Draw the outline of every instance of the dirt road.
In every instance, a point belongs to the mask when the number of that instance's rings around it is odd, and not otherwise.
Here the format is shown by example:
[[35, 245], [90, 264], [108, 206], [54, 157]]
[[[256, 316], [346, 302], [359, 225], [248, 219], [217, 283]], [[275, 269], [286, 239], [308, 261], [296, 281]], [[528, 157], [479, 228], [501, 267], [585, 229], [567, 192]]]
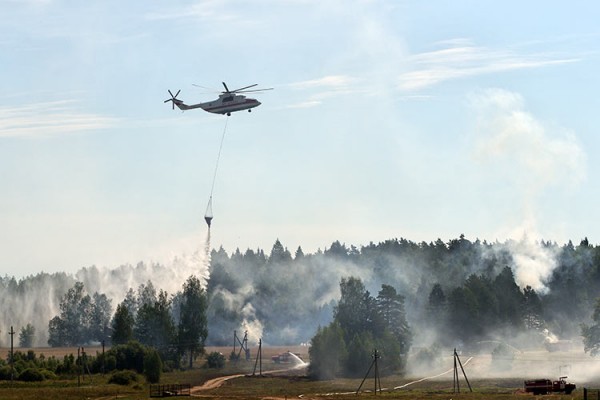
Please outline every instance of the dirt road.
[[[203, 385], [199, 386], [192, 387], [190, 392], [192, 396], [196, 395], [198, 398], [199, 393], [204, 391], [218, 388], [223, 385], [226, 381], [246, 376], [247, 375], [241, 374], [237, 374], [235, 375], [223, 376], [206, 381]], [[284, 373], [292, 371], [296, 371], [299, 369], [305, 368], [308, 364], [304, 364], [302, 365], [297, 365], [290, 368], [269, 371], [265, 372], [263, 370], [263, 375], [267, 375], [278, 374]]]

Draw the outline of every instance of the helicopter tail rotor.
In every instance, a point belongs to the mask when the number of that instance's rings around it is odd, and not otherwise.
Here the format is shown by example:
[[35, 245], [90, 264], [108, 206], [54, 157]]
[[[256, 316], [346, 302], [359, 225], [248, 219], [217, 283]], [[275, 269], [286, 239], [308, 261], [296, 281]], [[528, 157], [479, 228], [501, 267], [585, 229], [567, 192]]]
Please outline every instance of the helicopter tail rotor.
[[178, 94], [179, 96], [180, 91], [179, 89], [175, 95], [173, 95], [173, 93], [169, 90], [168, 89], [169, 95], [170, 93], [171, 98], [164, 101], [164, 103], [171, 102], [172, 102], [172, 106], [173, 110], [176, 104], [177, 105], [184, 103], [181, 100], [177, 99]]

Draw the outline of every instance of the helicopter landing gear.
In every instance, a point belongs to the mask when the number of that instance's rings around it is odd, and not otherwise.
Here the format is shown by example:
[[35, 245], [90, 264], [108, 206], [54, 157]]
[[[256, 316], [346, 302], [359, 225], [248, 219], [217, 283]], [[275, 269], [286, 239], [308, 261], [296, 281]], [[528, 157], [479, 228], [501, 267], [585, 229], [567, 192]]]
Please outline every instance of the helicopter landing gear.
[[230, 116], [232, 114], [229, 112], [228, 111], [227, 116]]
[[251, 109], [248, 109], [249, 114], [251, 111]]

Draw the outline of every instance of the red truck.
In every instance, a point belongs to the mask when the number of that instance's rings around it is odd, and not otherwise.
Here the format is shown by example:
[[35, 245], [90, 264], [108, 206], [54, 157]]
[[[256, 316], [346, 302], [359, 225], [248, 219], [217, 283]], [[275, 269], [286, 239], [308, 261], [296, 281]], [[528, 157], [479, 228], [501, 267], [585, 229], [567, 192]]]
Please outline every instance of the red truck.
[[555, 393], [564, 392], [565, 394], [569, 394], [576, 389], [576, 385], [571, 383], [566, 383], [565, 379], [568, 377], [564, 376], [559, 378], [558, 380], [553, 381], [549, 379], [542, 379], [528, 380], [524, 381], [524, 386], [525, 392], [533, 393], [534, 395], [551, 393]]

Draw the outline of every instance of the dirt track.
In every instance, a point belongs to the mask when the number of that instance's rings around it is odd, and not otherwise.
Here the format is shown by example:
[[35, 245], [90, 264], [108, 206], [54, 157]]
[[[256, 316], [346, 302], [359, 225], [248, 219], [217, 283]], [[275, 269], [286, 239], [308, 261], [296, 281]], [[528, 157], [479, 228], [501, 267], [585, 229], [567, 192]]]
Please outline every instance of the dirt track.
[[203, 385], [199, 386], [192, 387], [190, 392], [193, 395], [203, 391], [215, 389], [223, 385], [228, 380], [237, 378], [245, 376], [244, 374], [236, 374], [238, 375], [233, 375], [220, 377], [216, 378], [206, 381]]
[[[223, 385], [226, 381], [246, 376], [247, 375], [241, 374], [237, 374], [235, 375], [223, 376], [206, 381], [203, 385], [192, 387], [190, 392], [194, 397], [194, 395], [198, 396], [198, 394], [204, 391], [218, 388]], [[284, 373], [304, 368], [307, 364], [303, 365], [296, 365], [290, 368], [268, 371], [263, 373], [263, 375], [267, 375]]]

